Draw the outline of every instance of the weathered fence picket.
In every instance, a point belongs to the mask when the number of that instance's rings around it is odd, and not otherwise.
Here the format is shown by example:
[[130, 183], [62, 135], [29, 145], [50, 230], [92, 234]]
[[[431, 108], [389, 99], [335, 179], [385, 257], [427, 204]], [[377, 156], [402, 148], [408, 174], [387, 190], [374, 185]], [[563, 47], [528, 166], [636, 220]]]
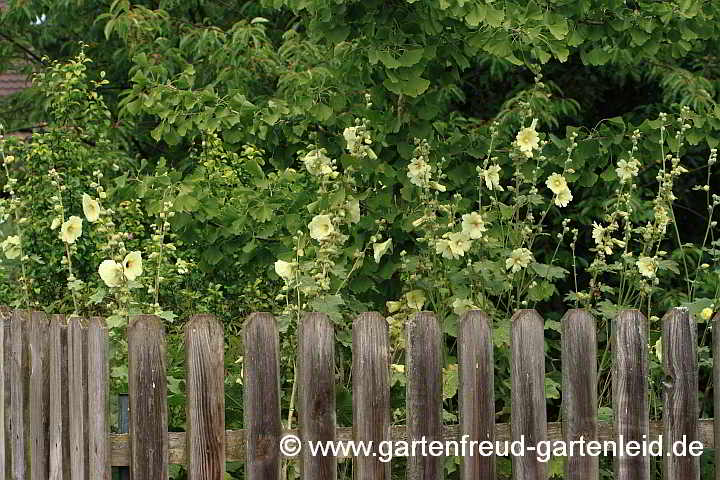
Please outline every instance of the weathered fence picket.
[[[495, 416], [487, 413], [494, 411], [494, 366], [490, 319], [484, 314], [476, 311], [466, 312], [461, 320], [458, 333], [459, 415], [461, 431], [463, 435], [467, 434], [469, 439], [482, 442], [495, 442]], [[461, 459], [461, 480], [490, 479], [495, 478], [495, 457], [476, 453], [472, 456], [468, 455]]]
[[385, 319], [377, 313], [363, 313], [356, 318], [353, 324], [352, 354], [353, 403], [353, 437], [356, 441], [371, 442], [373, 446], [372, 455], [355, 457], [353, 463], [354, 480], [391, 480], [390, 462], [381, 462], [379, 447], [381, 442], [390, 440], [390, 356], [388, 325]]
[[[304, 445], [307, 441], [317, 441], [326, 442], [335, 441], [336, 422], [334, 330], [327, 315], [318, 313], [309, 313], [302, 318], [298, 332], [297, 375], [297, 399], [300, 438]], [[331, 456], [313, 456], [309, 448], [304, 448], [299, 454], [301, 477], [319, 480], [335, 480], [337, 476], [337, 459]]]
[[[297, 459], [303, 479], [336, 480], [339, 457], [312, 457], [305, 441], [373, 441], [373, 455], [353, 458], [354, 480], [390, 480], [390, 464], [378, 445], [386, 440], [423, 440], [427, 454], [408, 457], [407, 480], [442, 480], [444, 451], [433, 448], [433, 441], [455, 440], [467, 447], [471, 442], [523, 440], [527, 448], [543, 440], [614, 440], [619, 445], [634, 441], [653, 441], [662, 433], [666, 452], [678, 440], [700, 440], [707, 449], [720, 444], [720, 427], [711, 419], [699, 420], [697, 341], [697, 327], [687, 309], [672, 309], [663, 317], [664, 414], [662, 422], [649, 422], [648, 324], [639, 311], [623, 311], [611, 325], [611, 348], [615, 359], [612, 373], [614, 424], [597, 421], [597, 345], [595, 319], [583, 310], [569, 310], [561, 320], [562, 382], [562, 423], [547, 423], [544, 390], [544, 320], [535, 310], [521, 310], [511, 318], [511, 425], [494, 424], [494, 354], [490, 319], [478, 310], [465, 313], [458, 325], [458, 382], [459, 424], [445, 426], [442, 422], [444, 346], [442, 329], [431, 312], [413, 314], [406, 325], [407, 426], [390, 426], [390, 346], [387, 320], [377, 313], [362, 313], [353, 323], [352, 389], [353, 399], [353, 428], [337, 428], [335, 416], [335, 333], [327, 314], [307, 313], [298, 326], [296, 394], [298, 429], [293, 431], [304, 444]], [[82, 319], [0, 308], [0, 480], [110, 480], [110, 465], [129, 465], [134, 480], [167, 479], [170, 463], [186, 463], [189, 480], [223, 480], [226, 461], [245, 461], [248, 480], [279, 480], [283, 455], [278, 448], [282, 433], [280, 404], [279, 333], [272, 314], [253, 313], [244, 325], [244, 430], [224, 431], [224, 342], [222, 325], [211, 315], [196, 315], [188, 321], [185, 332], [186, 356], [187, 432], [168, 432], [165, 334], [161, 319], [153, 316], [135, 316], [128, 327], [130, 434], [109, 434], [108, 419], [109, 352], [108, 331], [102, 318]], [[669, 480], [700, 480], [700, 466], [697, 456], [663, 455], [663, 477]], [[650, 480], [649, 457], [615, 455], [616, 480]], [[477, 453], [461, 458], [461, 480], [496, 478], [494, 457]], [[512, 458], [514, 480], [547, 480], [547, 464], [534, 455]], [[574, 455], [565, 463], [566, 480], [598, 480], [598, 457]], [[720, 359], [720, 334], [713, 337], [713, 356]], [[720, 385], [720, 362], [714, 363], [713, 380]], [[716, 409], [720, 412], [720, 391], [714, 391]], [[718, 332], [720, 316], [713, 321]]]
[[69, 383], [68, 336], [68, 329], [63, 316], [53, 315], [50, 320], [48, 329], [49, 357], [49, 399], [50, 403], [49, 414], [49, 480], [70, 480], [70, 463], [66, 460], [70, 458], [69, 410]]
[[187, 459], [189, 480], [223, 480], [225, 472], [225, 423], [224, 414], [225, 410], [224, 393], [224, 338], [221, 324], [211, 315], [194, 315], [187, 324], [185, 333], [187, 380], [187, 400], [186, 407], [187, 431], [192, 433], [187, 435]]
[[[429, 453], [430, 443], [443, 440], [442, 406], [443, 394], [442, 370], [443, 366], [443, 352], [440, 326], [434, 314], [427, 312], [421, 312], [413, 315], [406, 325], [406, 339], [407, 397], [407, 432], [410, 439], [426, 439]], [[444, 473], [444, 457], [434, 453], [423, 456], [416, 455], [408, 457], [407, 480], [442, 480]]]
[[[564, 441], [568, 442], [592, 439], [597, 437], [597, 355], [596, 326], [593, 317], [584, 310], [569, 310], [561, 320], [562, 390], [563, 394], [562, 405], [562, 414], [565, 425]], [[597, 480], [599, 476], [599, 458], [595, 456], [572, 455], [565, 464], [565, 480]]]
[[247, 480], [278, 480], [280, 476], [280, 457], [279, 444], [281, 436], [279, 375], [279, 337], [274, 318], [270, 314], [255, 313], [250, 316], [245, 326], [244, 379], [244, 422], [247, 438], [247, 453], [246, 476]]
[[[544, 321], [535, 310], [520, 310], [512, 318], [511, 350], [512, 354], [511, 381], [512, 394], [511, 407], [511, 427], [513, 441], [524, 441], [526, 446], [535, 448], [539, 442], [547, 440], [547, 424], [544, 386], [545, 370], [544, 347]], [[548, 476], [547, 462], [541, 460], [538, 456], [526, 453], [525, 455], [516, 455], [512, 457], [512, 467], [516, 480], [545, 480]]]
[[[638, 310], [622, 311], [614, 323], [614, 331], [612, 335], [612, 346], [615, 358], [612, 375], [613, 405], [615, 424], [615, 440], [617, 444], [631, 442], [643, 442], [649, 437], [648, 350], [647, 320]], [[650, 480], [650, 457], [640, 455], [626, 455], [620, 450], [614, 457], [615, 480]]]
[[132, 318], [128, 331], [128, 361], [130, 417], [130, 475], [133, 480], [144, 480], [167, 479], [169, 474], [167, 385], [166, 368], [166, 344], [162, 321], [157, 317], [149, 315], [140, 315]]
[[28, 405], [30, 422], [29, 435], [30, 450], [32, 454], [30, 458], [30, 471], [32, 480], [47, 480], [49, 472], [48, 467], [49, 438], [48, 434], [49, 416], [49, 391], [48, 338], [49, 326], [47, 316], [41, 312], [31, 312], [28, 336], [29, 352], [29, 367], [30, 371]]

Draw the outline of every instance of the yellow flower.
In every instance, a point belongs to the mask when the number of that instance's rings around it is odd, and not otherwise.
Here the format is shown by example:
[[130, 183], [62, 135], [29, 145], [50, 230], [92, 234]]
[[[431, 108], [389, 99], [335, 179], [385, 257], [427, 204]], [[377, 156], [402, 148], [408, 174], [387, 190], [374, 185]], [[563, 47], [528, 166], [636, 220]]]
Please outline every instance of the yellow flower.
[[334, 232], [334, 227], [332, 223], [329, 215], [316, 215], [309, 224], [308, 227], [310, 232], [310, 236], [314, 239], [320, 241], [324, 240]]
[[470, 249], [471, 245], [471, 241], [466, 233], [462, 232], [456, 232], [449, 235], [449, 247], [453, 254], [457, 256], [464, 256], [464, 253]]
[[314, 149], [307, 153], [302, 160], [306, 168], [311, 175], [327, 175], [332, 173], [331, 163], [331, 159], [325, 154], [326, 150], [324, 149]]
[[510, 270], [514, 273], [522, 269], [527, 267], [533, 259], [532, 253], [526, 248], [520, 248], [513, 250], [510, 256], [506, 261], [506, 269]]
[[56, 217], [52, 220], [50, 228], [53, 230], [54, 230], [60, 226], [62, 222], [61, 217]]
[[88, 195], [83, 193], [82, 201], [82, 205], [85, 216], [90, 223], [97, 221], [100, 215], [100, 207], [99, 203]]
[[566, 180], [561, 174], [554, 173], [548, 177], [546, 181], [546, 185], [554, 194], [558, 194], [562, 191], [568, 188]]
[[450, 259], [454, 259], [458, 258], [454, 251], [451, 247], [449, 239], [438, 239], [435, 244], [436, 253], [442, 255], [442, 257]]
[[405, 365], [399, 364], [391, 364], [391, 368], [394, 372], [399, 373], [401, 374], [405, 372]]
[[8, 236], [5, 241], [2, 242], [1, 246], [3, 251], [5, 255], [8, 259], [15, 259], [21, 256], [20, 237], [16, 235], [12, 236]]
[[600, 245], [603, 241], [604, 234], [605, 228], [595, 222], [593, 222], [592, 238], [593, 238], [596, 244], [596, 245]]
[[487, 230], [484, 222], [481, 215], [477, 212], [470, 212], [472, 213], [462, 215], [462, 231], [468, 234], [471, 239], [477, 239], [481, 238], [483, 233]]
[[137, 251], [134, 251], [127, 254], [124, 259], [122, 264], [125, 277], [132, 282], [134, 280], [143, 273], [142, 261], [141, 252]]
[[530, 127], [527, 127], [519, 131], [516, 137], [516, 143], [519, 149], [529, 158], [533, 156], [533, 150], [539, 149], [539, 136], [535, 129], [537, 119], [534, 119]]
[[640, 257], [636, 264], [641, 275], [650, 278], [654, 278], [658, 267], [657, 262], [655, 258], [647, 257]]
[[566, 207], [573, 198], [573, 197], [568, 187], [561, 191], [556, 193], [554, 202], [556, 206], [561, 207]]
[[379, 263], [381, 258], [392, 246], [392, 239], [389, 239], [384, 242], [380, 243], [374, 243], [373, 246], [374, 258], [377, 264]]
[[707, 307], [701, 311], [700, 316], [705, 320], [709, 320], [711, 317], [713, 313], [713, 311], [711, 308]]
[[421, 310], [425, 304], [426, 298], [422, 290], [417, 289], [411, 291], [406, 294], [406, 298], [408, 305], [411, 309], [417, 310]]
[[108, 287], [119, 287], [123, 281], [123, 266], [112, 260], [104, 260], [100, 265], [98, 271], [101, 278]]
[[625, 183], [633, 177], [638, 175], [639, 170], [638, 168], [640, 163], [636, 160], [631, 160], [629, 163], [626, 159], [621, 159], [618, 163], [615, 171], [621, 182], [621, 183]]
[[72, 216], [62, 224], [60, 232], [60, 239], [67, 243], [73, 243], [81, 236], [82, 232], [82, 219], [77, 216]]
[[294, 274], [296, 263], [294, 262], [289, 262], [281, 260], [277, 260], [274, 265], [276, 274], [282, 278], [286, 280], [291, 279]]
[[486, 186], [490, 190], [494, 190], [503, 191], [503, 189], [500, 185], [500, 179], [499, 174], [501, 170], [500, 166], [495, 164], [490, 166], [482, 171], [482, 173]]

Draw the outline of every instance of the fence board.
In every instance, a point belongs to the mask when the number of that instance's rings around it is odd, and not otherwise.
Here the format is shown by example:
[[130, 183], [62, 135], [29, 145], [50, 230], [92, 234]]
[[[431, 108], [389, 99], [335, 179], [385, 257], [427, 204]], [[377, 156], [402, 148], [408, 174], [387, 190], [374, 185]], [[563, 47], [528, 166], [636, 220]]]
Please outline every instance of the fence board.
[[[614, 324], [614, 331], [612, 336], [614, 355], [613, 376], [612, 383], [616, 441], [619, 446], [621, 435], [624, 444], [630, 441], [643, 442], [649, 433], [648, 357], [648, 348], [647, 323], [645, 317], [638, 310], [625, 310], [619, 314]], [[624, 455], [618, 451], [614, 458], [615, 480], [650, 480], [650, 456], [636, 456]]]
[[89, 322], [87, 330], [87, 352], [88, 412], [88, 451], [89, 480], [110, 480], [109, 444], [108, 440], [109, 430], [108, 414], [109, 406], [109, 345], [108, 330], [102, 317], [92, 317]]
[[[298, 396], [298, 416], [300, 437], [304, 446], [307, 441], [334, 441], [336, 428], [335, 375], [335, 367], [334, 330], [327, 315], [319, 313], [308, 313], [302, 318], [298, 333], [297, 374]], [[307, 447], [300, 451], [300, 464], [301, 478], [317, 480], [335, 480], [337, 476], [337, 458], [330, 456], [313, 456]]]
[[15, 480], [26, 480], [29, 468], [26, 445], [28, 433], [28, 411], [26, 403], [28, 395], [29, 374], [27, 348], [27, 328], [29, 321], [29, 312], [16, 310], [13, 314], [10, 331], [11, 335], [10, 364], [10, 413], [11, 435], [11, 477]]
[[[458, 336], [459, 411], [460, 428], [463, 435], [467, 434], [469, 441], [494, 442], [495, 422], [493, 349], [489, 317], [479, 311], [469, 311], [461, 318]], [[481, 455], [475, 451], [472, 456], [465, 454], [461, 460], [461, 480], [488, 479], [495, 479], [495, 457]]]
[[48, 339], [48, 317], [42, 312], [32, 312], [29, 328], [29, 353], [30, 367], [29, 402], [30, 427], [29, 434], [31, 478], [33, 480], [48, 480], [48, 473], [49, 434], [48, 429], [49, 405], [49, 398]]
[[[436, 317], [430, 312], [415, 313], [407, 322], [406, 329], [407, 401], [407, 427], [409, 440], [419, 440], [424, 437], [429, 442], [442, 440], [442, 373], [443, 363], [442, 334]], [[441, 480], [444, 474], [444, 459], [440, 456], [408, 456], [407, 480]]]
[[10, 433], [8, 430], [9, 424], [8, 420], [10, 391], [9, 380], [10, 376], [9, 371], [9, 361], [7, 361], [10, 349], [10, 321], [12, 313], [7, 307], [0, 306], [0, 480], [5, 480], [9, 477], [10, 471]]
[[188, 480], [223, 480], [225, 471], [224, 366], [224, 339], [222, 325], [211, 315], [195, 315], [190, 319], [185, 331], [187, 386], [187, 395], [186, 412], [187, 424]]
[[87, 346], [87, 331], [83, 324], [83, 320], [74, 316], [68, 323], [68, 368], [69, 402], [70, 467], [71, 479], [83, 480], [87, 478], [87, 451], [86, 444], [87, 426], [86, 422], [87, 418], [86, 411], [87, 406], [86, 373], [85, 366]]
[[67, 334], [68, 330], [63, 315], [53, 315], [50, 320], [48, 329], [49, 355], [49, 480], [70, 480], [70, 465], [67, 461], [70, 457], [69, 408], [68, 351]]
[[152, 480], [169, 478], [167, 389], [166, 378], [166, 348], [164, 328], [161, 319], [151, 315], [138, 315], [131, 319], [128, 333], [130, 426], [130, 475], [133, 480]]
[[374, 455], [368, 456], [359, 456], [353, 459], [353, 480], [391, 480], [390, 462], [380, 462], [378, 445], [383, 441], [390, 439], [390, 387], [389, 369], [390, 365], [389, 352], [388, 325], [384, 317], [374, 312], [360, 314], [353, 323], [352, 356], [352, 379], [353, 437], [354, 441], [372, 442]]
[[[561, 320], [562, 402], [562, 416], [565, 423], [566, 432], [564, 440], [570, 445], [572, 441], [577, 441], [582, 438], [586, 441], [595, 439], [597, 435], [597, 344], [595, 320], [586, 310], [575, 309], [567, 312]], [[599, 457], [574, 455], [568, 457], [565, 463], [565, 480], [591, 480], [599, 478]]]
[[[539, 442], [547, 439], [547, 422], [544, 389], [545, 364], [544, 359], [544, 321], [535, 310], [520, 310], [512, 318], [511, 349], [512, 353], [511, 394], [511, 421], [512, 437], [514, 441], [520, 441], [523, 435], [527, 447], [535, 447]], [[542, 462], [537, 456], [527, 454], [523, 456], [512, 456], [513, 477], [517, 480], [544, 480], [548, 478], [547, 462]]]
[[663, 456], [664, 478], [670, 480], [700, 480], [700, 458], [692, 455], [677, 456], [673, 454], [671, 447], [675, 442], [682, 441], [690, 442], [698, 440], [699, 403], [698, 398], [697, 331], [695, 320], [691, 318], [687, 308], [673, 308], [663, 317], [662, 358], [665, 371], [663, 421], [664, 419], [664, 452], [671, 452]]
[[277, 480], [280, 475], [280, 453], [278, 448], [281, 436], [279, 384], [279, 336], [273, 315], [265, 313], [254, 313], [249, 318], [244, 328], [245, 351], [244, 358], [244, 421], [247, 437], [247, 453], [246, 476], [248, 480]]

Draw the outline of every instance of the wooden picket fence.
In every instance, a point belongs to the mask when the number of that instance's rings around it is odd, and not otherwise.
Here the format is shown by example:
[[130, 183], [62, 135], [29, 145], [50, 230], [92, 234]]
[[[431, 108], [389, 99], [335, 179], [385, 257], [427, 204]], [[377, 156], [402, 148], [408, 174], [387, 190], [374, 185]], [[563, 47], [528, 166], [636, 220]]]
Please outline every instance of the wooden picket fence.
[[[278, 480], [282, 458], [278, 444], [282, 436], [279, 382], [279, 339], [274, 317], [265, 313], [250, 314], [244, 329], [244, 430], [224, 431], [224, 342], [222, 326], [210, 315], [193, 316], [185, 327], [186, 357], [187, 432], [168, 433], [165, 336], [162, 321], [154, 316], [135, 316], [128, 327], [130, 434], [110, 434], [108, 423], [108, 332], [102, 318], [71, 319], [34, 312], [3, 310], [0, 319], [0, 480], [108, 480], [112, 466], [129, 466], [132, 480], [166, 480], [171, 462], [186, 464], [190, 480], [223, 480], [226, 461], [244, 461], [247, 480]], [[439, 323], [431, 312], [416, 313], [406, 324], [407, 426], [391, 426], [388, 326], [379, 313], [363, 313], [353, 323], [352, 355], [353, 428], [336, 428], [334, 330], [325, 314], [309, 313], [302, 319], [298, 334], [297, 368], [299, 437], [304, 440], [369, 441], [427, 439], [509, 440], [524, 437], [528, 446], [543, 440], [617, 440], [652, 440], [662, 432], [666, 446], [685, 437], [687, 441], [698, 440], [711, 449], [720, 434], [712, 419], [699, 420], [696, 325], [686, 309], [672, 309], [663, 319], [663, 362], [666, 372], [663, 422], [650, 422], [648, 380], [648, 332], [646, 319], [637, 311], [623, 311], [612, 324], [614, 422], [597, 422], [597, 349], [595, 320], [583, 310], [571, 310], [562, 318], [563, 423], [547, 423], [544, 389], [544, 320], [535, 310], [520, 310], [512, 319], [511, 343], [512, 423], [495, 425], [493, 350], [490, 325], [485, 314], [474, 310], [464, 315], [459, 326], [459, 425], [442, 425], [443, 338]], [[314, 457], [304, 448], [298, 458], [303, 478], [313, 480], [336, 479], [338, 457]], [[617, 456], [614, 465], [616, 480], [650, 480], [650, 457]], [[443, 458], [415, 456], [407, 458], [407, 479], [437, 480], [443, 478]], [[669, 455], [663, 459], [665, 479], [699, 480], [699, 458]], [[390, 464], [381, 462], [377, 456], [353, 458], [354, 480], [390, 480]], [[461, 479], [496, 479], [494, 457], [466, 456], [461, 463]], [[599, 478], [599, 458], [574, 456], [566, 462], [566, 480], [590, 480]], [[529, 455], [511, 458], [515, 480], [547, 479], [547, 464]], [[715, 356], [720, 352], [720, 337], [713, 342]], [[720, 381], [718, 363], [714, 370], [715, 385]], [[715, 408], [720, 408], [720, 392], [715, 394]]]

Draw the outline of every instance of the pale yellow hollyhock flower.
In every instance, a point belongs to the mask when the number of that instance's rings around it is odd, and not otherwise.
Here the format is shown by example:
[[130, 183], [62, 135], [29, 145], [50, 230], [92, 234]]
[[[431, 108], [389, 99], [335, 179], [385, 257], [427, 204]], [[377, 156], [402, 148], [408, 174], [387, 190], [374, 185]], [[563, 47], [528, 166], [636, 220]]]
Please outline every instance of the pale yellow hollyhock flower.
[[101, 211], [99, 203], [88, 195], [83, 193], [82, 201], [82, 205], [84, 214], [88, 221], [92, 223], [98, 220]]
[[621, 181], [621, 183], [625, 183], [633, 177], [638, 175], [639, 169], [638, 170], [639, 164], [636, 160], [631, 160], [629, 163], [626, 159], [621, 159], [618, 163], [615, 170], [617, 175]]
[[74, 243], [82, 234], [82, 219], [77, 216], [71, 216], [68, 220], [63, 223], [60, 230], [60, 239], [67, 243]]
[[412, 309], [417, 310], [421, 310], [426, 302], [426, 298], [424, 293], [421, 289], [417, 289], [409, 292], [405, 295], [408, 305]]
[[547, 186], [554, 194], [558, 194], [562, 191], [568, 188], [566, 180], [561, 174], [554, 173], [548, 177], [546, 181]]
[[141, 251], [134, 251], [127, 254], [124, 259], [122, 264], [125, 277], [130, 281], [134, 281], [138, 276], [142, 275], [143, 271]]
[[600, 245], [602, 243], [605, 229], [600, 225], [595, 222], [593, 222], [592, 238], [593, 238], [596, 244], [596, 245]]
[[50, 229], [54, 230], [56, 229], [61, 225], [62, 221], [60, 217], [55, 217], [51, 223]]
[[481, 171], [487, 188], [491, 190], [503, 191], [503, 189], [500, 185], [500, 177], [501, 167], [496, 164], [491, 166]]
[[121, 265], [113, 260], [104, 260], [100, 265], [98, 271], [99, 274], [104, 283], [109, 287], [119, 287], [123, 282], [123, 278], [124, 274], [122, 265]]
[[451, 247], [449, 239], [440, 239], [436, 241], [435, 246], [436, 253], [442, 255], [442, 257], [450, 259], [454, 259], [458, 258], [454, 251]]
[[713, 313], [713, 311], [711, 308], [707, 307], [701, 311], [700, 316], [705, 320], [709, 320], [711, 317]]
[[320, 241], [324, 240], [334, 232], [334, 227], [332, 223], [329, 215], [316, 215], [309, 224], [308, 227], [310, 232], [310, 236], [314, 239]]
[[636, 263], [640, 274], [646, 277], [650, 278], [654, 278], [658, 267], [656, 259], [651, 257], [641, 257]]
[[16, 235], [12, 236], [8, 236], [5, 241], [1, 244], [3, 252], [8, 259], [15, 259], [21, 256], [20, 237]]
[[533, 259], [532, 253], [526, 248], [520, 248], [513, 250], [510, 256], [506, 261], [506, 269], [510, 270], [514, 273], [522, 269], [527, 267]]
[[566, 189], [560, 191], [556, 193], [554, 201], [555, 205], [559, 207], [566, 207], [573, 198], [573, 197], [568, 187], [564, 188]]
[[487, 229], [485, 225], [484, 221], [481, 215], [477, 212], [470, 212], [472, 213], [462, 215], [462, 231], [466, 233], [472, 239], [480, 239], [482, 235]]
[[533, 156], [533, 150], [539, 149], [539, 136], [535, 129], [537, 123], [537, 119], [534, 119], [530, 127], [526, 127], [519, 131], [516, 137], [516, 143], [519, 149], [529, 158]]
[[286, 280], [291, 279], [294, 273], [295, 268], [296, 264], [293, 262], [289, 262], [281, 260], [277, 260], [274, 265], [276, 273], [282, 278]]
[[379, 263], [382, 256], [387, 253], [390, 248], [391, 250], [392, 244], [392, 239], [389, 239], [384, 242], [380, 243], [374, 243], [373, 246], [374, 258], [377, 264]]
[[454, 232], [449, 235], [449, 247], [455, 256], [464, 256], [464, 253], [470, 249], [472, 243], [469, 237], [466, 233], [462, 232]]

